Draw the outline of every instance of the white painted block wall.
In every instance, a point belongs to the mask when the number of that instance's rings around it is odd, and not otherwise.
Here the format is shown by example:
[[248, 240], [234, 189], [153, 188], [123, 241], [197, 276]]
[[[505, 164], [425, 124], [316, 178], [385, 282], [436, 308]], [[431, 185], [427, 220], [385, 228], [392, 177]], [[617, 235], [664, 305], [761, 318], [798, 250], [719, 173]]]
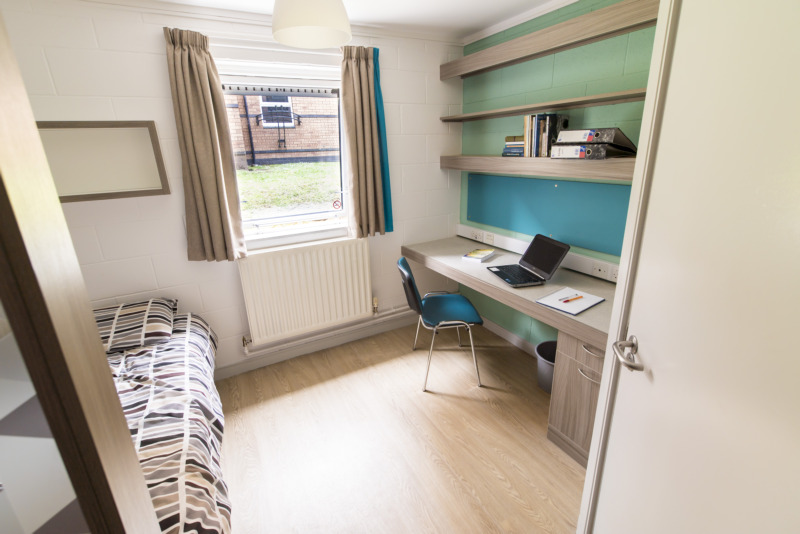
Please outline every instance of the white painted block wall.
[[[240, 340], [248, 331], [238, 271], [235, 264], [188, 262], [186, 258], [180, 158], [171, 100], [162, 26], [195, 30], [209, 35], [213, 46], [214, 35], [265, 41], [270, 28], [252, 23], [241, 15], [223, 20], [205, 15], [180, 14], [165, 8], [123, 8], [70, 1], [0, 0], [0, 6], [37, 120], [156, 120], [172, 194], [166, 196], [62, 204], [91, 299], [96, 306], [156, 295], [179, 298], [180, 310], [198, 313], [208, 320], [220, 338], [217, 368], [233, 365], [245, 359]], [[461, 46], [416, 38], [356, 37], [351, 44], [380, 48], [382, 84], [386, 110], [395, 232], [370, 239], [373, 288], [383, 310], [406, 305], [395, 265], [402, 245], [454, 235], [459, 216], [460, 172], [439, 170], [439, 155], [460, 153], [461, 125], [440, 123], [439, 116], [461, 112], [461, 81], [439, 81], [439, 64], [461, 56]], [[418, 272], [422, 289], [443, 288], [447, 280], [431, 273]]]

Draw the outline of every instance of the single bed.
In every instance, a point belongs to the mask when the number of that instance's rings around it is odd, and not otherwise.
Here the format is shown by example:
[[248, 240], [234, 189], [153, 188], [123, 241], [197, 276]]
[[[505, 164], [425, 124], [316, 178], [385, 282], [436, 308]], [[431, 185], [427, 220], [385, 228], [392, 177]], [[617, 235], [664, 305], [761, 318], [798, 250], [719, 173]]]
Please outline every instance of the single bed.
[[119, 397], [162, 532], [172, 534], [188, 532], [207, 533], [230, 533], [231, 508], [221, 470], [220, 459], [224, 420], [221, 403], [213, 379], [217, 338], [208, 324], [196, 314], [177, 314], [177, 301], [168, 299], [149, 300], [95, 310], [95, 316]]

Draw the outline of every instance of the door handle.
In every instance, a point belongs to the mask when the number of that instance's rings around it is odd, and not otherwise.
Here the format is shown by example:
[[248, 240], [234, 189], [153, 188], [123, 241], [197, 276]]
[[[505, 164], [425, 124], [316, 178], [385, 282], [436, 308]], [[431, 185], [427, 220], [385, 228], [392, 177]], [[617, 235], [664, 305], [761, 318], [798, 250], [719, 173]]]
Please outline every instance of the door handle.
[[616, 356], [620, 363], [631, 371], [641, 371], [645, 368], [641, 362], [637, 362], [635, 358], [638, 348], [638, 341], [636, 337], [632, 335], [625, 341], [617, 341], [612, 344], [612, 348]]

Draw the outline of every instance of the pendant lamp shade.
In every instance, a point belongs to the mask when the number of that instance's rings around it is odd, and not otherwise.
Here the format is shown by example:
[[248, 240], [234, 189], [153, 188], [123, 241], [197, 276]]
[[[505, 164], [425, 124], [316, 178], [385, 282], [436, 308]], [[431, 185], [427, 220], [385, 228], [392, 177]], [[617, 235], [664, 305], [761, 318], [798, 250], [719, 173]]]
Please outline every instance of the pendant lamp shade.
[[351, 29], [347, 14], [342, 0], [275, 0], [272, 18], [272, 29], [273, 37], [280, 43], [291, 47], [312, 49], [337, 48], [349, 42], [352, 37]]

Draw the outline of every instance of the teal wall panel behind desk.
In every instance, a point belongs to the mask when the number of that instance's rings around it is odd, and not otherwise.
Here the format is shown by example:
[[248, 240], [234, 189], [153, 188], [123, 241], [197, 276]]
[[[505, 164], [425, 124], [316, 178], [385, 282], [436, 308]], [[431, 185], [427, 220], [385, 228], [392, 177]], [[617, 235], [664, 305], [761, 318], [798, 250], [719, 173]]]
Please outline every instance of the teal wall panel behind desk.
[[544, 234], [574, 246], [620, 256], [631, 186], [595, 183], [470, 174], [468, 178], [467, 213], [468, 221], [505, 229], [529, 235]]

